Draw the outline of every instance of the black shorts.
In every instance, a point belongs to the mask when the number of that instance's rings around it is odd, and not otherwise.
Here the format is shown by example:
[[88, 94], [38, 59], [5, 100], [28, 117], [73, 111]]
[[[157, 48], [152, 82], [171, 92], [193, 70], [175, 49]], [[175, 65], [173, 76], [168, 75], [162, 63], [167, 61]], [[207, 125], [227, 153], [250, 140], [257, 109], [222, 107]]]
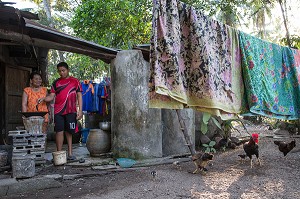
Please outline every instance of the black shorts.
[[73, 134], [76, 132], [77, 121], [76, 116], [77, 118], [77, 113], [68, 113], [70, 114], [63, 115], [59, 114], [55, 114], [54, 117], [54, 124], [55, 124], [54, 128], [55, 132], [65, 131], [66, 132]]

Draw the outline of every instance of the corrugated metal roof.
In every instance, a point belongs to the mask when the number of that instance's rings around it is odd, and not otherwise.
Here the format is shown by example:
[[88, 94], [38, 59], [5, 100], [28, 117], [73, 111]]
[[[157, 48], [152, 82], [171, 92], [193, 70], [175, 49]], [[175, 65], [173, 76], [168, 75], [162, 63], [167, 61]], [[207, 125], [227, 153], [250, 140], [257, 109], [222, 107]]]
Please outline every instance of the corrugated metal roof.
[[52, 28], [44, 26], [33, 21], [25, 18], [25, 27], [31, 28], [33, 29], [40, 30], [46, 33], [53, 34], [58, 35], [56, 36], [62, 37], [84, 44], [92, 47], [97, 48], [101, 51], [108, 53], [111, 53], [115, 55], [118, 51], [118, 50], [111, 48], [106, 47], [95, 43], [69, 35], [62, 32], [60, 32]]
[[111, 63], [111, 60], [115, 58], [117, 53], [119, 50], [102, 46], [93, 42], [69, 35], [52, 28], [42, 25], [30, 19], [37, 19], [37, 15], [31, 13], [21, 11], [12, 7], [5, 6], [0, 8], [0, 39], [10, 40], [10, 41], [18, 43], [22, 42], [27, 45], [51, 49], [76, 53], [86, 55], [91, 57], [95, 59], [99, 59], [107, 63]]

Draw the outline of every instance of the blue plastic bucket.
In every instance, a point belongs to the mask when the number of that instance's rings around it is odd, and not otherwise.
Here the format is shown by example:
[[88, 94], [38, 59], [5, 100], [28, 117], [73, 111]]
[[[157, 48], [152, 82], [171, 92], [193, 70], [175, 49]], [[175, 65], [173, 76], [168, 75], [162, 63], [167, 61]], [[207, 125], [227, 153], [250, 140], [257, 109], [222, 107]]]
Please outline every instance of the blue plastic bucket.
[[82, 140], [81, 141], [82, 143], [86, 143], [88, 135], [89, 135], [89, 130], [91, 129], [86, 128], [81, 130], [81, 134]]

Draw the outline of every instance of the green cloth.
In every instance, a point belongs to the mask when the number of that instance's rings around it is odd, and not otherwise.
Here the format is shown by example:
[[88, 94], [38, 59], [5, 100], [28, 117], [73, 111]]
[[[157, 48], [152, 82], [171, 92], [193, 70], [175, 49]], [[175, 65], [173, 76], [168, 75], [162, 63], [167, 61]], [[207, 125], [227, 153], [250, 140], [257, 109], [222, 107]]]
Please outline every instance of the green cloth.
[[298, 119], [300, 115], [300, 89], [298, 80], [299, 68], [299, 64], [295, 60], [299, 59], [299, 52], [290, 48], [281, 46], [276, 44], [265, 41], [240, 31], [239, 36], [242, 55], [242, 63], [243, 77], [245, 89], [245, 94], [243, 103], [244, 107], [243, 113], [247, 113], [256, 114], [279, 119], [286, 119], [291, 120]]

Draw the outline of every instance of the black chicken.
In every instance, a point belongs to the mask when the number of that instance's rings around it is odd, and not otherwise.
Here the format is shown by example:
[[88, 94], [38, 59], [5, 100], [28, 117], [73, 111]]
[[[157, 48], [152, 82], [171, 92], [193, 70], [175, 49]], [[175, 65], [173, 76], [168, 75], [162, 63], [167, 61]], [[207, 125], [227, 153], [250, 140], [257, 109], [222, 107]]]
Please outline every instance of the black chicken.
[[285, 157], [296, 145], [296, 143], [294, 139], [293, 141], [292, 141], [289, 143], [287, 143], [283, 141], [274, 141], [274, 144], [278, 145], [279, 151], [281, 151], [284, 155]]
[[244, 154], [240, 154], [238, 155], [240, 158], [241, 162], [244, 162], [245, 158], [246, 160], [246, 155]]
[[246, 154], [250, 159], [250, 164], [252, 169], [253, 165], [252, 160], [252, 155], [255, 155], [259, 163], [260, 166], [261, 164], [259, 157], [259, 153], [258, 140], [258, 135], [257, 133], [253, 133], [252, 136], [251, 136], [249, 141], [243, 145], [243, 148]]

